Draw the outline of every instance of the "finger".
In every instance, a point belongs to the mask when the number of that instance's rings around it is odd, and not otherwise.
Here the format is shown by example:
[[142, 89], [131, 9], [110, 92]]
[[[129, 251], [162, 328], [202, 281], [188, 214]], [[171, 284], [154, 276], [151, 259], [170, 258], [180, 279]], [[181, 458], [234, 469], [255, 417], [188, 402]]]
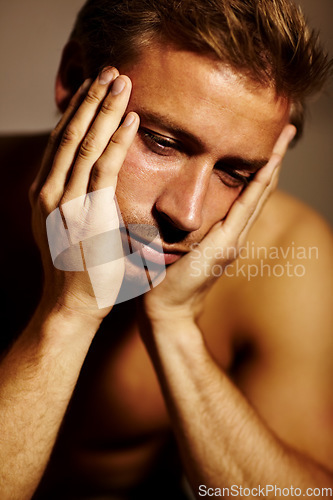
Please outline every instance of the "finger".
[[104, 100], [97, 116], [81, 145], [64, 195], [66, 201], [73, 198], [78, 197], [86, 193], [88, 188], [92, 169], [95, 163], [103, 153], [113, 135], [117, 129], [125, 112], [129, 100], [131, 89], [131, 81], [126, 75], [120, 75], [114, 82], [109, 93]]
[[259, 171], [249, 185], [237, 199], [232, 206], [226, 219], [223, 224], [223, 232], [227, 235], [241, 235], [245, 228], [249, 228], [249, 222], [253, 222], [259, 214], [258, 205], [262, 208], [268, 197], [271, 193], [274, 180], [277, 178], [275, 172], [281, 164], [283, 158], [291, 141], [296, 133], [296, 128], [292, 125], [287, 125], [283, 130], [278, 139], [274, 147], [272, 155], [266, 166]]
[[295, 136], [297, 131], [296, 127], [293, 125], [289, 124], [284, 127], [284, 128], [277, 141], [273, 149], [273, 154], [277, 154], [281, 156], [281, 160], [284, 157], [287, 151], [289, 145]]
[[270, 197], [271, 194], [275, 189], [278, 183], [278, 179], [280, 174], [281, 168], [281, 162], [274, 171], [272, 176], [271, 181], [267, 188], [263, 193], [254, 211], [248, 220], [244, 228], [239, 237], [239, 245], [242, 246], [245, 242], [249, 231], [259, 216], [264, 206]]
[[63, 194], [66, 183], [82, 141], [89, 129], [103, 101], [109, 90], [109, 84], [113, 82], [118, 75], [118, 71], [115, 68], [107, 67], [92, 84], [86, 93], [84, 99], [62, 134], [59, 146], [55, 155], [51, 170], [47, 180], [48, 188], [53, 194], [54, 199], [59, 201]]
[[126, 117], [123, 123], [113, 135], [107, 147], [101, 157], [95, 164], [92, 170], [88, 190], [89, 192], [105, 188], [111, 186], [115, 189], [116, 187], [117, 176], [126, 156], [127, 152], [135, 137], [139, 124], [139, 116], [135, 113], [131, 112]]
[[56, 150], [59, 145], [63, 131], [74, 115], [79, 105], [82, 101], [86, 92], [91, 84], [92, 80], [87, 78], [71, 99], [67, 108], [55, 128], [51, 133], [45, 150], [40, 168], [31, 186], [31, 190], [34, 195], [38, 194], [48, 175], [51, 169]]
[[[274, 170], [266, 189], [264, 189], [259, 199], [254, 211], [248, 220], [240, 236], [240, 244], [246, 240], [249, 231], [254, 223], [257, 219], [270, 196], [277, 186], [281, 170], [282, 162], [283, 158], [287, 151], [289, 144], [293, 139], [297, 131], [294, 126], [288, 124], [284, 129], [274, 147], [273, 154], [277, 160], [280, 156], [280, 161]], [[259, 171], [258, 178], [261, 174]]]
[[231, 237], [233, 239], [238, 238], [245, 228], [250, 218], [251, 218], [255, 211], [260, 199], [265, 191], [269, 188], [273, 174], [275, 170], [281, 162], [280, 155], [273, 155], [266, 166], [261, 169], [240, 196], [236, 199], [229, 212], [222, 226], [223, 232], [227, 237]]

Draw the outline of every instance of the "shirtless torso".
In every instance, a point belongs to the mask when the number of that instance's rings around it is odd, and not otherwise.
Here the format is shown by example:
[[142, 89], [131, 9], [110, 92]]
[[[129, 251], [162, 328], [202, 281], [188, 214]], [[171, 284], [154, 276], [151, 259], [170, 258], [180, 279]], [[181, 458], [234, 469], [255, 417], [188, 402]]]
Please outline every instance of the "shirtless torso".
[[[240, 264], [243, 268], [219, 279], [208, 295], [204, 312], [199, 323], [210, 352], [222, 369], [226, 371], [269, 427], [284, 441], [324, 463], [333, 462], [329, 444], [325, 444], [333, 407], [329, 397], [329, 365], [323, 353], [331, 346], [329, 305], [330, 295], [330, 281], [322, 278], [330, 272], [329, 230], [321, 219], [303, 204], [280, 192], [275, 192], [249, 235], [249, 248], [279, 249], [264, 258], [262, 253], [242, 257]], [[104, 321], [93, 342], [81, 372], [80, 378], [59, 435], [58, 441], [40, 489], [41, 498], [64, 498], [89, 494], [94, 498], [108, 491], [116, 491], [120, 498], [140, 498], [140, 493], [129, 495], [128, 491], [144, 491], [145, 498], [178, 498], [175, 487], [182, 473], [165, 404], [154, 369], [138, 332], [133, 302], [128, 302], [116, 307]], [[41, 279], [41, 267], [30, 229], [30, 213], [27, 190], [37, 170], [46, 141], [44, 137], [5, 139], [1, 142], [3, 173], [2, 211], [4, 228], [2, 282], [4, 302], [2, 329], [8, 340], [23, 328], [38, 301]], [[249, 266], [260, 266], [268, 263], [275, 267], [275, 277], [267, 273], [249, 278]], [[305, 248], [306, 256], [299, 253], [301, 248]]]

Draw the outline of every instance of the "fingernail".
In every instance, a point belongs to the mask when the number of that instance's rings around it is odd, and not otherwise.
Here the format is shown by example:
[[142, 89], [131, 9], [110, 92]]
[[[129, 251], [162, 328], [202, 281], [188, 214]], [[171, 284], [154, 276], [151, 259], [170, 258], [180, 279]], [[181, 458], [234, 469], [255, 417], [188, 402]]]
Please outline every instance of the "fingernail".
[[131, 113], [127, 115], [123, 123], [123, 126], [126, 127], [130, 126], [134, 121], [135, 119], [135, 115]]
[[100, 73], [99, 78], [99, 83], [102, 85], [106, 85], [110, 83], [113, 79], [115, 76], [115, 74], [113, 68], [106, 68]]
[[121, 77], [117, 77], [113, 84], [111, 91], [112, 95], [116, 95], [120, 94], [125, 87], [126, 83]]
[[290, 133], [289, 138], [289, 143], [291, 143], [295, 137], [297, 133], [297, 130], [295, 126]]
[[84, 94], [90, 86], [92, 82], [92, 80], [93, 79], [89, 78], [85, 80], [81, 86], [80, 85], [79, 92], [80, 94]]

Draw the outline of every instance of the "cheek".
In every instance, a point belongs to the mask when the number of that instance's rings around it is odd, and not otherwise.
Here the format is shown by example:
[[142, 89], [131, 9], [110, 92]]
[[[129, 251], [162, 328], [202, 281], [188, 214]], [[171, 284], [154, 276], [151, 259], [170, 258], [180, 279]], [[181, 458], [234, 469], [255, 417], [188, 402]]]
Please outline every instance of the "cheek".
[[[147, 215], [151, 213], [152, 208], [165, 187], [181, 167], [176, 161], [171, 161], [154, 159], [150, 155], [144, 154], [137, 142], [135, 141], [129, 150], [124, 163], [119, 173], [117, 187], [116, 191], [118, 203], [123, 214], [130, 214], [135, 212]], [[232, 189], [223, 184], [223, 183], [215, 171], [211, 172], [207, 190], [202, 208], [202, 225], [199, 232], [205, 234], [216, 223], [225, 218], [230, 208], [240, 193], [242, 188]]]
[[130, 202], [142, 205], [150, 204], [152, 206], [156, 199], [172, 176], [177, 167], [170, 162], [164, 162], [156, 158], [152, 155], [146, 154], [143, 151], [138, 137], [132, 145], [129, 150], [123, 165], [118, 175], [117, 190], [117, 197], [125, 198]]
[[231, 207], [242, 191], [241, 187], [232, 189], [222, 183], [222, 182], [214, 173], [212, 175], [204, 206], [203, 217], [206, 226], [209, 230], [213, 225], [222, 220], [226, 217]]
[[152, 171], [146, 168], [146, 164], [142, 155], [138, 154], [137, 148], [133, 145], [130, 149], [127, 155], [123, 165], [118, 175], [117, 189], [116, 190], [118, 200], [124, 200], [128, 205], [133, 203], [142, 205], [152, 198], [154, 191], [154, 184], [156, 183], [156, 179], [152, 175]]

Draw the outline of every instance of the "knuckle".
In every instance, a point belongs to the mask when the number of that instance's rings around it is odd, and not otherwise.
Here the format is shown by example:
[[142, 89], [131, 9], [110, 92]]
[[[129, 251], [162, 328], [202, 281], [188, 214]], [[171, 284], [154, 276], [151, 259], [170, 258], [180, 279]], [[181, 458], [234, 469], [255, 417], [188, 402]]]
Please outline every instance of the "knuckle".
[[278, 164], [280, 164], [282, 162], [284, 154], [276, 151], [272, 153], [271, 160]]
[[80, 150], [79, 155], [81, 158], [85, 158], [90, 157], [98, 150], [98, 145], [95, 138], [91, 136], [87, 136], [83, 141]]
[[260, 192], [264, 189], [264, 190], [269, 186], [271, 179], [267, 174], [263, 172], [262, 175], [252, 181], [255, 186], [257, 187], [257, 191]]
[[89, 89], [88, 93], [86, 95], [85, 99], [88, 104], [92, 104], [94, 105], [99, 104], [100, 100], [100, 98], [96, 91], [92, 90], [94, 89]]
[[74, 126], [70, 124], [65, 130], [62, 137], [61, 142], [61, 146], [66, 146], [67, 144], [71, 144], [75, 143], [79, 141], [79, 135], [78, 131], [75, 126]]
[[247, 208], [247, 213], [250, 215], [252, 215], [254, 212], [257, 206], [258, 202], [259, 201], [255, 200], [249, 204]]
[[235, 247], [235, 232], [233, 227], [230, 227], [228, 224], [223, 226], [224, 242], [225, 246], [229, 248]]
[[93, 169], [92, 174], [93, 175], [100, 177], [104, 175], [105, 174], [109, 174], [113, 170], [111, 162], [104, 159], [99, 159], [95, 164]]
[[126, 146], [125, 145], [125, 141], [121, 134], [114, 134], [111, 139], [110, 143], [117, 148]]
[[270, 186], [271, 182], [271, 178], [269, 177], [265, 177], [263, 180], [263, 184], [265, 188], [268, 188]]
[[49, 213], [50, 211], [51, 204], [50, 199], [50, 190], [47, 186], [43, 186], [43, 187], [40, 192], [37, 199], [38, 205], [42, 213]]
[[[62, 212], [62, 207], [74, 199], [75, 199], [75, 195], [70, 187], [67, 187], [66, 191], [65, 192], [62, 196], [59, 202], [58, 206]], [[71, 217], [71, 214], [69, 214], [68, 217]]]
[[242, 208], [244, 210], [245, 208], [246, 210], [248, 206], [248, 202], [247, 202], [241, 197], [236, 200], [235, 205], [237, 205], [237, 206]]
[[101, 113], [108, 114], [112, 113], [115, 111], [115, 107], [113, 102], [111, 100], [107, 99], [108, 100], [104, 100], [102, 106], [100, 110]]
[[100, 169], [96, 168], [96, 164], [95, 166], [91, 173], [91, 185], [93, 186], [97, 184], [103, 175]]

